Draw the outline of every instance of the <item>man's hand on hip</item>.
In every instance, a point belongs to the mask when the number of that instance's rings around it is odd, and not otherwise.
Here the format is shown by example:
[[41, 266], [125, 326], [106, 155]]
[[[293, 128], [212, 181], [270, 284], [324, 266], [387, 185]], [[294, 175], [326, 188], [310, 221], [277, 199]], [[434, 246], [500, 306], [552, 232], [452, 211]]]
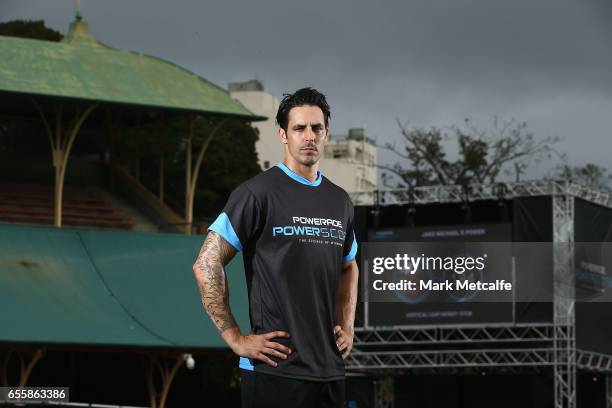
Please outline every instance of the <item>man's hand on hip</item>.
[[291, 353], [291, 349], [279, 343], [272, 341], [275, 338], [290, 338], [289, 333], [282, 331], [274, 331], [269, 333], [259, 334], [250, 334], [243, 336], [239, 332], [230, 334], [226, 340], [234, 352], [238, 356], [257, 359], [275, 368], [278, 364], [267, 356], [272, 356], [284, 359]]
[[339, 325], [334, 326], [334, 332], [336, 336], [336, 344], [338, 349], [341, 353], [343, 359], [345, 359], [350, 353], [352, 349], [353, 343], [353, 332], [348, 332], [350, 331], [344, 329]]

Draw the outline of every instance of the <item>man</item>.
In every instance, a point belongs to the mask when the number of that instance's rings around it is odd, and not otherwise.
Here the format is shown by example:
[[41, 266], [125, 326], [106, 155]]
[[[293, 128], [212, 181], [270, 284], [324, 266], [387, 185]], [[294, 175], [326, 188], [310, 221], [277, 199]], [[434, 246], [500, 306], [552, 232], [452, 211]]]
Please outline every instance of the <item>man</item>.
[[[344, 360], [352, 349], [357, 292], [358, 270], [355, 260], [357, 245], [353, 230], [353, 206], [346, 192], [321, 175], [318, 166], [329, 132], [330, 111], [324, 95], [311, 88], [304, 88], [284, 97], [279, 107], [276, 119], [279, 126], [279, 137], [284, 146], [284, 161], [238, 186], [232, 193], [223, 211], [210, 227], [206, 239], [193, 268], [201, 293], [203, 305], [229, 347], [240, 357], [243, 407], [344, 407]], [[242, 335], [229, 307], [229, 295], [224, 267], [238, 251], [243, 251], [250, 309], [251, 334]]]

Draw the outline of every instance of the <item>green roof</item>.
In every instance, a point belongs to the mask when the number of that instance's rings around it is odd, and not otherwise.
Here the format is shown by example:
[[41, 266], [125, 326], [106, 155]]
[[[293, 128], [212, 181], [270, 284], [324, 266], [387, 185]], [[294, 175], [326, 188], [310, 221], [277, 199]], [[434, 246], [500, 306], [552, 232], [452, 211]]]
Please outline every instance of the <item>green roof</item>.
[[111, 103], [130, 104], [142, 106], [235, 116], [252, 120], [265, 119], [252, 113], [232, 98], [226, 90], [173, 63], [140, 53], [115, 49], [98, 42], [89, 32], [84, 21], [78, 19], [72, 23], [68, 33], [62, 42], [55, 42], [0, 36], [0, 91]]
[[[75, 230], [0, 224], [0, 328], [0, 343], [41, 344], [48, 346], [146, 348], [182, 349], [189, 350], [226, 348], [225, 344], [203, 309], [198, 288], [191, 268], [203, 241], [203, 237], [168, 234], [86, 230]], [[244, 332], [248, 330], [248, 303], [241, 256], [237, 256], [227, 267], [232, 309]]]

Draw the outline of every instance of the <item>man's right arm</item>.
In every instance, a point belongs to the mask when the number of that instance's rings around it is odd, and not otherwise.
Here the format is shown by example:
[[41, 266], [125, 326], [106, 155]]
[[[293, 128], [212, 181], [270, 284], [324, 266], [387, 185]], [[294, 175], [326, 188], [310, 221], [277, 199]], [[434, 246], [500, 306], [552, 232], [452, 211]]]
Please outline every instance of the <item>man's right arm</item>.
[[217, 233], [210, 231], [207, 236], [196, 261], [193, 266], [193, 271], [199, 287], [203, 306], [228, 346], [239, 356], [259, 359], [269, 365], [276, 366], [277, 364], [266, 355], [270, 355], [285, 359], [292, 350], [271, 340], [276, 337], [289, 337], [288, 333], [277, 331], [260, 335], [250, 334], [243, 337], [231, 311], [229, 301], [229, 289], [224, 268], [236, 254], [236, 249]]

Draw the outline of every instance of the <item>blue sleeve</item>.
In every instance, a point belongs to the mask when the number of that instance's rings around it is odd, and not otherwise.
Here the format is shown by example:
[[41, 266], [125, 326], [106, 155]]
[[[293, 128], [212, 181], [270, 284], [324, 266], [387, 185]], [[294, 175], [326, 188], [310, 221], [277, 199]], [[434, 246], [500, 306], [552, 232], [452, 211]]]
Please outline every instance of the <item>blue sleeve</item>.
[[229, 243], [238, 251], [242, 251], [242, 246], [238, 237], [229, 219], [228, 215], [223, 211], [209, 227], [207, 231], [214, 231], [222, 237]]
[[208, 230], [213, 231], [221, 236], [237, 250], [240, 251], [247, 247], [256, 239], [261, 224], [259, 207], [255, 196], [245, 184], [240, 184], [231, 194], [222, 212], [210, 226]]
[[349, 253], [344, 256], [343, 258], [343, 262], [349, 262], [355, 259], [358, 247], [356, 238], [354, 233], [353, 231], [352, 242], [350, 248]]
[[344, 263], [353, 261], [355, 259], [358, 248], [356, 237], [354, 231], [354, 208], [349, 198], [347, 204], [348, 218], [346, 232], [346, 236], [343, 248], [343, 261]]

